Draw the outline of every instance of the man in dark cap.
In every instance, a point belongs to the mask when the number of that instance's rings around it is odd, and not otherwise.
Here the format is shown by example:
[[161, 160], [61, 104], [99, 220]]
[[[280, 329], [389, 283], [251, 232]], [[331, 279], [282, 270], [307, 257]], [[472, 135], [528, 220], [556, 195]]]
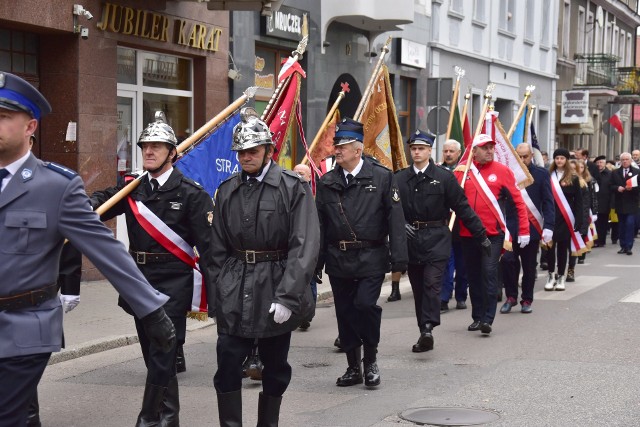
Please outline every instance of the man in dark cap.
[[451, 172], [435, 164], [430, 158], [436, 137], [418, 130], [407, 140], [414, 164], [396, 173], [403, 208], [409, 255], [408, 274], [414, 296], [416, 318], [420, 332], [419, 340], [412, 348], [412, 352], [425, 352], [433, 349], [434, 341], [432, 329], [440, 324], [440, 293], [443, 274], [451, 252], [451, 232], [448, 226], [449, 213], [452, 209], [483, 247], [489, 250], [492, 243], [486, 237], [485, 229], [480, 220], [470, 207], [464, 192]]
[[349, 386], [363, 383], [360, 347], [364, 346], [364, 381], [366, 386], [377, 386], [381, 382], [376, 355], [379, 341], [382, 309], [377, 304], [385, 274], [390, 271], [399, 272], [406, 270], [408, 259], [403, 215], [399, 192], [393, 173], [381, 165], [363, 156], [363, 124], [345, 117], [337, 126], [334, 139], [336, 168], [323, 175], [317, 186], [316, 201], [321, 227], [321, 241], [320, 256], [317, 268], [325, 267], [333, 292], [341, 346], [347, 355], [348, 367], [344, 375], [337, 379], [337, 386]]
[[3, 279], [0, 291], [0, 325], [4, 325], [0, 345], [0, 423], [2, 427], [26, 425], [29, 400], [35, 395], [38, 384], [52, 352], [60, 350], [62, 342], [62, 305], [58, 296], [58, 265], [63, 244], [66, 238], [88, 258], [114, 286], [140, 319], [151, 340], [160, 350], [169, 351], [175, 347], [175, 331], [162, 306], [169, 298], [150, 286], [122, 245], [92, 210], [81, 179], [78, 174], [58, 164], [40, 161], [30, 151], [30, 137], [36, 132], [39, 120], [51, 112], [51, 107], [42, 94], [24, 80], [10, 73], [0, 72], [0, 239], [3, 249], [0, 253], [0, 275]]

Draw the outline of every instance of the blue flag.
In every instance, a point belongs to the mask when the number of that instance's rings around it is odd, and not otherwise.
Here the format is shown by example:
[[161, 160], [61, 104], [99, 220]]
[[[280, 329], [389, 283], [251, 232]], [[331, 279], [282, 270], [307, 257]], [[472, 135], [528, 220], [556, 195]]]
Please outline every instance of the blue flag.
[[511, 141], [512, 145], [515, 147], [521, 143], [525, 142], [525, 137], [526, 121], [528, 113], [528, 106], [526, 106], [522, 115], [516, 126], [515, 130], [512, 136]]
[[533, 153], [533, 161], [537, 166], [544, 167], [544, 161], [542, 157], [541, 150], [535, 131], [533, 120], [532, 119], [530, 126], [530, 142]]
[[232, 134], [234, 126], [240, 121], [239, 113], [232, 116], [217, 129], [193, 149], [180, 159], [175, 166], [179, 168], [184, 175], [192, 179], [202, 185], [212, 198], [221, 182], [231, 175], [241, 170], [237, 157], [237, 153], [230, 150], [232, 139]]

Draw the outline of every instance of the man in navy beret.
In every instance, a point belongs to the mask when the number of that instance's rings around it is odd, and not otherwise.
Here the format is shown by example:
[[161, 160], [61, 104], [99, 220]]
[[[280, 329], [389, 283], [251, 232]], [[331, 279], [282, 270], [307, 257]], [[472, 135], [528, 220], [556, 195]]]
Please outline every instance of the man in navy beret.
[[137, 268], [123, 246], [92, 210], [81, 179], [77, 174], [63, 166], [39, 160], [30, 152], [30, 138], [36, 132], [39, 120], [51, 112], [51, 106], [41, 93], [26, 81], [10, 73], [0, 72], [0, 239], [2, 246], [0, 253], [0, 326], [2, 333], [0, 349], [0, 427], [23, 426], [27, 423], [28, 406], [52, 352], [61, 349], [63, 308], [59, 298], [57, 278], [60, 257], [65, 238], [88, 257], [128, 302], [137, 315], [144, 319], [145, 327], [154, 341], [167, 352], [175, 346], [175, 331], [162, 306], [169, 298], [151, 287]]
[[442, 279], [451, 251], [451, 232], [448, 226], [449, 213], [452, 209], [463, 223], [470, 229], [474, 236], [485, 248], [491, 244], [486, 237], [485, 229], [477, 216], [470, 207], [463, 191], [452, 173], [443, 167], [436, 165], [431, 158], [432, 149], [435, 143], [435, 136], [424, 132], [418, 129], [412, 134], [407, 142], [410, 148], [413, 165], [396, 173], [403, 208], [409, 255], [408, 274], [414, 296], [416, 317], [420, 335], [418, 341], [412, 348], [412, 352], [425, 352], [434, 348], [433, 328], [440, 325], [440, 296]]

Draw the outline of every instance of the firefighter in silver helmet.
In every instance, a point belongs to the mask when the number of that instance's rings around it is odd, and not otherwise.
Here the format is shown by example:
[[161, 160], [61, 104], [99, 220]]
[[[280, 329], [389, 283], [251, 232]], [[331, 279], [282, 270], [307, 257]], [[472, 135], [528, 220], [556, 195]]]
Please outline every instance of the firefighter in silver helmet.
[[[149, 124], [139, 137], [138, 144], [142, 151], [143, 165], [146, 173], [138, 187], [126, 198], [119, 202], [102, 216], [106, 220], [125, 213], [131, 255], [144, 275], [154, 288], [170, 297], [164, 308], [176, 328], [177, 346], [169, 353], [162, 353], [149, 341], [138, 318], [134, 316], [135, 323], [143, 356], [148, 370], [141, 411], [136, 426], [154, 425], [179, 426], [179, 406], [176, 364], [177, 351], [185, 341], [187, 311], [191, 309], [194, 284], [194, 267], [197, 261], [206, 283], [208, 276], [208, 254], [211, 244], [211, 229], [213, 210], [212, 199], [199, 184], [184, 176], [179, 169], [173, 167], [172, 162], [176, 156], [177, 141], [173, 129], [167, 124], [163, 112], [157, 112], [155, 122]], [[105, 202], [127, 184], [123, 184], [93, 193], [90, 198], [95, 209]], [[119, 304], [128, 314], [133, 314], [126, 302], [120, 298]], [[198, 248], [199, 260], [195, 257], [193, 247]], [[129, 181], [138, 175], [134, 174], [126, 177]]]
[[314, 271], [319, 249], [319, 223], [312, 195], [307, 183], [294, 173], [279, 167], [272, 159], [275, 149], [269, 129], [252, 109], [243, 109], [240, 122], [234, 129], [231, 149], [237, 152], [242, 171], [222, 182], [217, 191], [213, 218], [212, 261], [212, 275], [207, 292], [211, 314], [216, 316], [218, 333], [217, 350], [218, 369], [214, 377], [214, 385], [217, 393], [220, 426], [242, 425], [242, 400], [241, 395], [242, 363], [257, 338], [259, 352], [264, 366], [262, 377], [262, 391], [259, 397], [257, 425], [277, 425], [282, 397], [291, 379], [292, 371], [287, 361], [292, 331], [300, 325], [301, 321], [310, 317], [315, 307], [309, 284]]

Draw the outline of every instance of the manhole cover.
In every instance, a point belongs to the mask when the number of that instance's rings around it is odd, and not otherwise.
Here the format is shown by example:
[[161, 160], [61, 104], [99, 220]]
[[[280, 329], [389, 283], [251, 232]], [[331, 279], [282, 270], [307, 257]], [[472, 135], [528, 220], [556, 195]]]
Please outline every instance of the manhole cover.
[[400, 417], [405, 420], [424, 425], [425, 424], [440, 426], [472, 426], [486, 424], [497, 420], [501, 417], [495, 413], [486, 410], [466, 408], [435, 408], [415, 408], [406, 410], [401, 413]]

